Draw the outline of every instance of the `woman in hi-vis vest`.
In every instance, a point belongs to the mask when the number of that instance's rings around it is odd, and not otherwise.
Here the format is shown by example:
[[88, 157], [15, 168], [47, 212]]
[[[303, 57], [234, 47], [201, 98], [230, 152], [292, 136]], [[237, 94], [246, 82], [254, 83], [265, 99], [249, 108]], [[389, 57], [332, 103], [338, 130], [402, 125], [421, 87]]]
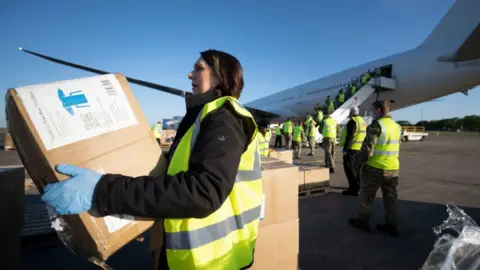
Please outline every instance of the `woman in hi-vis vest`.
[[257, 126], [251, 114], [238, 101], [244, 85], [242, 66], [236, 58], [224, 52], [213, 50], [202, 51], [188, 76], [192, 83], [192, 95], [186, 96], [186, 113], [178, 129], [168, 157], [168, 167], [166, 175], [159, 177], [146, 176], [136, 177], [114, 174], [99, 174], [94, 171], [64, 164], [58, 165], [55, 170], [71, 177], [64, 181], [46, 186], [42, 199], [60, 214], [75, 214], [94, 209], [103, 216], [117, 214], [125, 214], [164, 220], [165, 234], [158, 269], [247, 269], [253, 262], [253, 256], [258, 229], [262, 199], [262, 186], [260, 161], [257, 137]]

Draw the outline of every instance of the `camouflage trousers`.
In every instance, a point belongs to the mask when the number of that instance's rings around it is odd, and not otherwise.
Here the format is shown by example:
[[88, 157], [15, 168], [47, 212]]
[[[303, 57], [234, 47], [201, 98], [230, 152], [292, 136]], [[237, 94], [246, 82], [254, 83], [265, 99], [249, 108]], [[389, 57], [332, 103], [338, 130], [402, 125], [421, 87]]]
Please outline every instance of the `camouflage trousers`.
[[376, 193], [380, 187], [382, 191], [383, 201], [385, 212], [385, 223], [392, 225], [396, 225], [396, 216], [397, 188], [399, 177], [399, 171], [386, 171], [374, 168], [365, 164], [362, 168], [360, 186], [360, 198], [359, 217], [363, 219], [369, 220], [372, 215], [372, 209]]
[[300, 156], [300, 155], [302, 147], [302, 143], [301, 141], [297, 142], [299, 141], [294, 141], [293, 144], [295, 150], [294, 152], [294, 156], [297, 160]]
[[287, 150], [291, 149], [292, 147], [292, 134], [286, 134], [285, 137], [285, 141], [286, 145], [285, 146]]
[[316, 143], [315, 140], [315, 136], [308, 136], [308, 141], [310, 150], [310, 154], [312, 154], [313, 156], [314, 152]]
[[335, 139], [324, 138], [322, 142], [323, 147], [325, 152], [325, 167], [330, 168], [335, 168], [335, 147]]

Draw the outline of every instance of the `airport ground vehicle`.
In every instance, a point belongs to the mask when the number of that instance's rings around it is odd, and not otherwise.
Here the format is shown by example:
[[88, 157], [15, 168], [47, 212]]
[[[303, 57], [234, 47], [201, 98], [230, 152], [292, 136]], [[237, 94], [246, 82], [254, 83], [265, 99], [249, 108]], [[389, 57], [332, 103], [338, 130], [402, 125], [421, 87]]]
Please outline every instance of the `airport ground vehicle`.
[[414, 126], [401, 126], [402, 131], [402, 135], [401, 138], [403, 142], [412, 141], [423, 141], [429, 134], [425, 132], [425, 128], [424, 127]]

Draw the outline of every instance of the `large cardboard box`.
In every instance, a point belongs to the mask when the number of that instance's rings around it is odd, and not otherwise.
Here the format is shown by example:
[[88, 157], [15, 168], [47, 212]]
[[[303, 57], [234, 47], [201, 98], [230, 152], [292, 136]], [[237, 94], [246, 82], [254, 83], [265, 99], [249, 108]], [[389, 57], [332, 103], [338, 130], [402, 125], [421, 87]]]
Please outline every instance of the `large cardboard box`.
[[270, 157], [272, 157], [290, 164], [294, 163], [293, 162], [293, 150], [275, 150], [271, 152], [270, 153]]
[[262, 164], [262, 176], [264, 197], [263, 212], [263, 218], [260, 222], [260, 227], [296, 219], [298, 218], [298, 175], [299, 177], [298, 167], [282, 162], [276, 162], [272, 163]]
[[[38, 190], [42, 193], [46, 184], [64, 180], [67, 176], [61, 175], [54, 170], [55, 165], [62, 163], [75, 165], [94, 170], [101, 173], [117, 173], [131, 176], [152, 175], [162, 175], [165, 171], [166, 161], [158, 144], [152, 134], [146, 119], [124, 76], [120, 74], [108, 74], [78, 79], [9, 89], [6, 98], [6, 106], [9, 128], [21, 159]], [[117, 216], [99, 217], [92, 211], [76, 215], [62, 216], [53, 220], [60, 237], [76, 254], [105, 260], [122, 247], [152, 226], [153, 220], [129, 216]]]
[[254, 262], [250, 269], [255, 270], [298, 270], [299, 240], [299, 220], [297, 219], [296, 219], [259, 228], [259, 231], [256, 244]]

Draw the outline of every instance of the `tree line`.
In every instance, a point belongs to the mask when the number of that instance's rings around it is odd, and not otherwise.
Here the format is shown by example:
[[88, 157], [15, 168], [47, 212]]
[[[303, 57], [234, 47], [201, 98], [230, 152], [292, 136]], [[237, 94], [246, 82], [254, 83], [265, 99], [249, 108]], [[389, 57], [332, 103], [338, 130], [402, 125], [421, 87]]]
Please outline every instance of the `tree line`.
[[423, 126], [426, 130], [439, 131], [454, 131], [458, 130], [469, 131], [480, 131], [480, 115], [470, 115], [460, 118], [458, 117], [445, 119], [426, 121], [419, 121], [418, 123], [414, 124], [408, 121], [402, 120], [396, 122], [400, 125], [405, 126]]

